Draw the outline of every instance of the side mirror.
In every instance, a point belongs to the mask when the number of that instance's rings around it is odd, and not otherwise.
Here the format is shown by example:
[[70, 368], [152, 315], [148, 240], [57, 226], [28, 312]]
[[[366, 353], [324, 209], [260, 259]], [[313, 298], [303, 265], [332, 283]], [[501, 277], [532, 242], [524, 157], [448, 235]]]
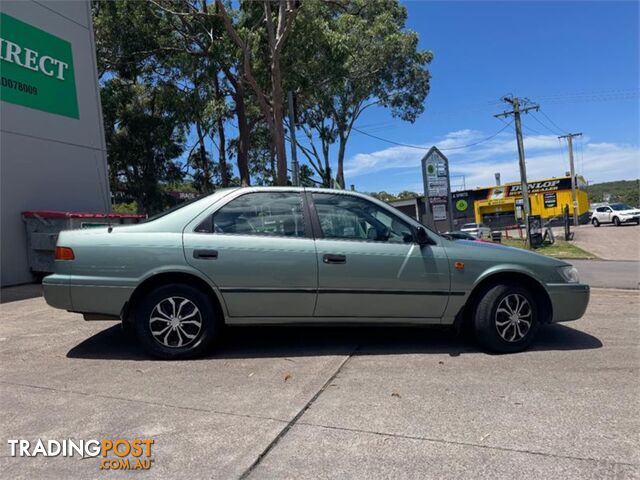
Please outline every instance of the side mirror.
[[426, 245], [435, 243], [430, 239], [424, 227], [416, 227], [414, 233], [415, 240], [417, 244], [422, 245]]

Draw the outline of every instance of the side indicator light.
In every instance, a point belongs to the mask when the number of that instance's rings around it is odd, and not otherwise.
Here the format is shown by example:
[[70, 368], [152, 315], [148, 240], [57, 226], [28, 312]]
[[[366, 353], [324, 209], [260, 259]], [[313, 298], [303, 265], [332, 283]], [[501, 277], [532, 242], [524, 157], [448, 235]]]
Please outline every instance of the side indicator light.
[[463, 270], [464, 268], [464, 262], [456, 261], [454, 264], [454, 268], [457, 270]]
[[55, 250], [55, 260], [74, 260], [75, 257], [72, 249], [68, 247], [56, 247]]

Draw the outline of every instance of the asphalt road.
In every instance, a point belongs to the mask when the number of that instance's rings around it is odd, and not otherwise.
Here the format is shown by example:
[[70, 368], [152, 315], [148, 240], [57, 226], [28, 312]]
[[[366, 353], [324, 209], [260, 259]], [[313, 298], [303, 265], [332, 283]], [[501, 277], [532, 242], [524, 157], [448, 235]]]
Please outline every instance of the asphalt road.
[[13, 458], [8, 455], [7, 439], [85, 439], [150, 437], [155, 440], [152, 468], [136, 478], [292, 478], [416, 478], [562, 478], [639, 478], [640, 470], [638, 443], [640, 405], [638, 291], [595, 289], [585, 318], [571, 323], [543, 327], [536, 345], [528, 352], [510, 355], [488, 355], [451, 333], [417, 328], [231, 328], [221, 346], [204, 360], [172, 362], [152, 361], [124, 338], [117, 324], [110, 322], [83, 322], [78, 315], [50, 309], [40, 297], [0, 305], [0, 470], [5, 478], [113, 478], [122, 474], [100, 471], [96, 458]]
[[627, 289], [636, 289], [640, 288], [640, 262], [634, 261], [611, 261], [589, 260], [572, 260], [566, 260], [578, 269], [581, 281], [587, 283], [593, 287], [597, 287]]

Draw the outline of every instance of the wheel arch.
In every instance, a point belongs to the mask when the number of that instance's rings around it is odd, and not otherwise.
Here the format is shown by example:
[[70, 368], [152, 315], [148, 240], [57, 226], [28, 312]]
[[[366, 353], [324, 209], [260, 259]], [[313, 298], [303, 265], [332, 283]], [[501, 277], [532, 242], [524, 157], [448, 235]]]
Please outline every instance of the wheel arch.
[[466, 302], [456, 317], [456, 323], [463, 325], [467, 325], [472, 319], [474, 310], [477, 303], [482, 297], [485, 292], [497, 284], [513, 284], [524, 287], [531, 292], [535, 297], [541, 310], [541, 323], [551, 323], [553, 316], [553, 309], [550, 296], [544, 286], [535, 278], [531, 275], [521, 271], [508, 270], [492, 272], [480, 279], [474, 286]]
[[146, 278], [137, 286], [124, 306], [121, 316], [123, 321], [132, 324], [134, 320], [133, 315], [136, 306], [145, 295], [154, 289], [166, 284], [177, 283], [189, 285], [198, 289], [210, 296], [215, 310], [222, 322], [224, 322], [226, 318], [224, 303], [217, 289], [206, 280], [199, 275], [192, 272], [178, 271], [162, 271], [151, 274]]

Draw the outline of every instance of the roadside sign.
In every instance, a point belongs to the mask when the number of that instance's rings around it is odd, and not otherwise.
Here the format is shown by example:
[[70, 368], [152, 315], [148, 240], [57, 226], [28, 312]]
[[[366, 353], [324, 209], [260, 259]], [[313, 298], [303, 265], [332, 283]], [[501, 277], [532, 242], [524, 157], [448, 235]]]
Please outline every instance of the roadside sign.
[[453, 211], [450, 187], [450, 177], [448, 159], [434, 146], [429, 151], [422, 160], [422, 172], [427, 216], [430, 217], [431, 223], [436, 221], [449, 220], [449, 231], [453, 230], [453, 221], [452, 223]]
[[446, 206], [445, 204], [435, 204], [437, 205], [433, 205], [433, 217], [434, 221], [445, 220], [447, 219]]

